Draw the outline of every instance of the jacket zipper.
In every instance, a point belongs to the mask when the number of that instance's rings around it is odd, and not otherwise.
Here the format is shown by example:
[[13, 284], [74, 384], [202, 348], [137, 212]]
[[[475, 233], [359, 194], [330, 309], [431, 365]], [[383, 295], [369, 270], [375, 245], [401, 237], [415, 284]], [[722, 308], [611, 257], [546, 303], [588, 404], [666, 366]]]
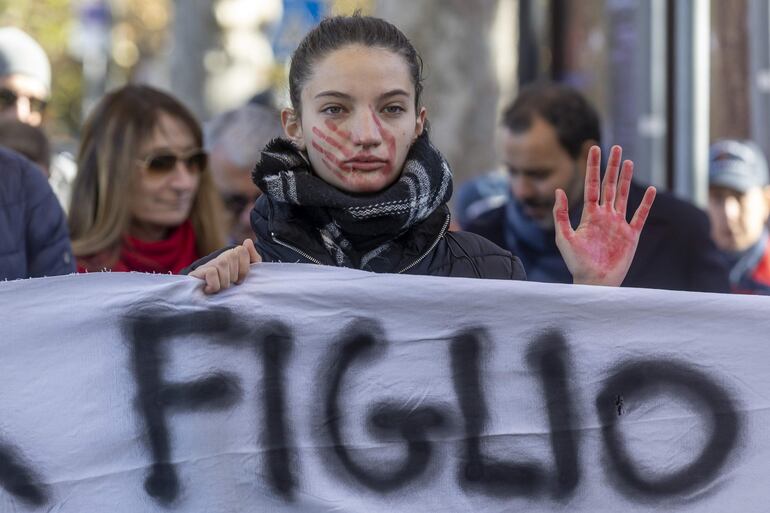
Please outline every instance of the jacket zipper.
[[274, 242], [282, 246], [295, 252], [310, 261], [318, 265], [322, 265], [320, 261], [297, 248], [289, 244], [284, 242], [276, 237], [274, 232], [271, 232], [271, 236]]
[[398, 275], [404, 273], [408, 271], [417, 265], [429, 254], [433, 251], [440, 241], [444, 236], [448, 228], [450, 221], [450, 217], [448, 214], [445, 219], [444, 224], [438, 236], [431, 245], [422, 255], [409, 265], [398, 271]]

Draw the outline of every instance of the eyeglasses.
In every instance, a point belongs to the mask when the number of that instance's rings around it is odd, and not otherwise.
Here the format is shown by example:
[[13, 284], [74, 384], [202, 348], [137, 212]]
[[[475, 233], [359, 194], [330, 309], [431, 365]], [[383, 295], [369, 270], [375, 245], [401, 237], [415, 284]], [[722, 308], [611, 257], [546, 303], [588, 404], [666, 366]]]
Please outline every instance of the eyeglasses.
[[6, 88], [0, 88], [0, 107], [2, 110], [15, 106], [21, 96], [28, 99], [30, 111], [37, 113], [43, 113], [47, 105], [47, 102], [41, 99], [25, 95], [21, 95], [10, 89]]
[[200, 148], [196, 148], [185, 153], [177, 154], [169, 152], [152, 154], [145, 158], [139, 161], [149, 172], [160, 174], [164, 174], [173, 171], [180, 159], [190, 171], [202, 172], [207, 168], [208, 156], [206, 152]]

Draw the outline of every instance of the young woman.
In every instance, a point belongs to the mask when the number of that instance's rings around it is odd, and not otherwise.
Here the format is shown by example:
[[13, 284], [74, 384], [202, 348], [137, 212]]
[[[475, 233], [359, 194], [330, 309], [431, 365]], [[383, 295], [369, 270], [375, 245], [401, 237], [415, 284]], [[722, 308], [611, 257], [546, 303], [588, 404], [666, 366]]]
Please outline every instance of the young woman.
[[[266, 147], [254, 172], [254, 180], [263, 192], [251, 215], [257, 243], [250, 241], [198, 263], [190, 274], [205, 281], [205, 291], [211, 293], [243, 280], [252, 262], [301, 262], [349, 267], [378, 272], [507, 279], [525, 278], [519, 260], [484, 239], [467, 233], [447, 232], [450, 220], [447, 204], [451, 194], [451, 173], [442, 156], [429, 142], [426, 109], [421, 104], [421, 59], [407, 38], [395, 27], [381, 19], [359, 16], [328, 18], [306, 36], [292, 57], [289, 80], [292, 107], [281, 112], [286, 139], [275, 140]], [[559, 189], [554, 210], [558, 245], [576, 283], [620, 285], [627, 271], [656, 191], [649, 189], [630, 225], [624, 218], [632, 168], [630, 161], [621, 165], [620, 147], [612, 148], [603, 189], [600, 195], [599, 148], [592, 148], [587, 165], [584, 215], [576, 231], [569, 225], [567, 197]]]
[[202, 130], [191, 113], [180, 103], [169, 95], [148, 86], [129, 85], [107, 94], [94, 109], [84, 125], [78, 160], [78, 173], [73, 188], [69, 225], [73, 248], [80, 272], [105, 270], [175, 273], [224, 244], [220, 199], [206, 170], [208, 158], [202, 148]]

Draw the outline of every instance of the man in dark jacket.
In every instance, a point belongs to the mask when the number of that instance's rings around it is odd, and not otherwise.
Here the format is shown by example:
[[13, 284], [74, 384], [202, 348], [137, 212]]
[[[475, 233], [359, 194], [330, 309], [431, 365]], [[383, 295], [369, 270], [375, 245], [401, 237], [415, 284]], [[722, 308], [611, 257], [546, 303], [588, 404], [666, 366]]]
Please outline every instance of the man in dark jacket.
[[[510, 188], [508, 200], [501, 206], [490, 210], [468, 222], [464, 229], [476, 233], [509, 250], [521, 259], [528, 277], [532, 281], [570, 283], [571, 277], [555, 243], [552, 211], [556, 188], [564, 189], [570, 201], [570, 216], [574, 227], [581, 217], [586, 157], [591, 146], [600, 143], [600, 127], [598, 114], [580, 93], [569, 87], [554, 84], [538, 85], [524, 89], [504, 113], [501, 131], [501, 139]], [[709, 237], [709, 225], [706, 215], [691, 205], [663, 192], [657, 196], [639, 241], [637, 252], [622, 285], [626, 286], [694, 291], [729, 292], [727, 274], [718, 252]], [[631, 183], [627, 214], [629, 219], [644, 195], [644, 187]]]
[[767, 224], [770, 213], [770, 171], [762, 150], [753, 141], [719, 140], [711, 146], [709, 162], [709, 198], [708, 211], [712, 226], [712, 238], [722, 253], [730, 270], [730, 284], [733, 291], [739, 293], [770, 295], [770, 235]]
[[22, 156], [8, 150], [0, 149], [0, 280], [59, 275], [74, 272], [75, 268], [64, 213], [42, 171]]

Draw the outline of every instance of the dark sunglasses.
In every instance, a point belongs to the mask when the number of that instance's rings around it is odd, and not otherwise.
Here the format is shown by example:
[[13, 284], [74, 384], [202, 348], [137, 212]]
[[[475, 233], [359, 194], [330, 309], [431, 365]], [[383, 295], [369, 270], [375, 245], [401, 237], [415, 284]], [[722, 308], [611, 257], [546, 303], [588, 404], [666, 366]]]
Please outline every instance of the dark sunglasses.
[[198, 148], [182, 154], [166, 153], [159, 153], [150, 155], [140, 161], [147, 170], [154, 173], [167, 173], [173, 170], [176, 166], [178, 161], [182, 161], [189, 170], [201, 172], [207, 168], [208, 156], [204, 150]]
[[10, 89], [4, 88], [0, 88], [0, 108], [5, 109], [15, 106], [20, 97], [24, 97], [28, 100], [31, 112], [43, 113], [47, 105], [47, 102], [38, 98], [18, 94]]

